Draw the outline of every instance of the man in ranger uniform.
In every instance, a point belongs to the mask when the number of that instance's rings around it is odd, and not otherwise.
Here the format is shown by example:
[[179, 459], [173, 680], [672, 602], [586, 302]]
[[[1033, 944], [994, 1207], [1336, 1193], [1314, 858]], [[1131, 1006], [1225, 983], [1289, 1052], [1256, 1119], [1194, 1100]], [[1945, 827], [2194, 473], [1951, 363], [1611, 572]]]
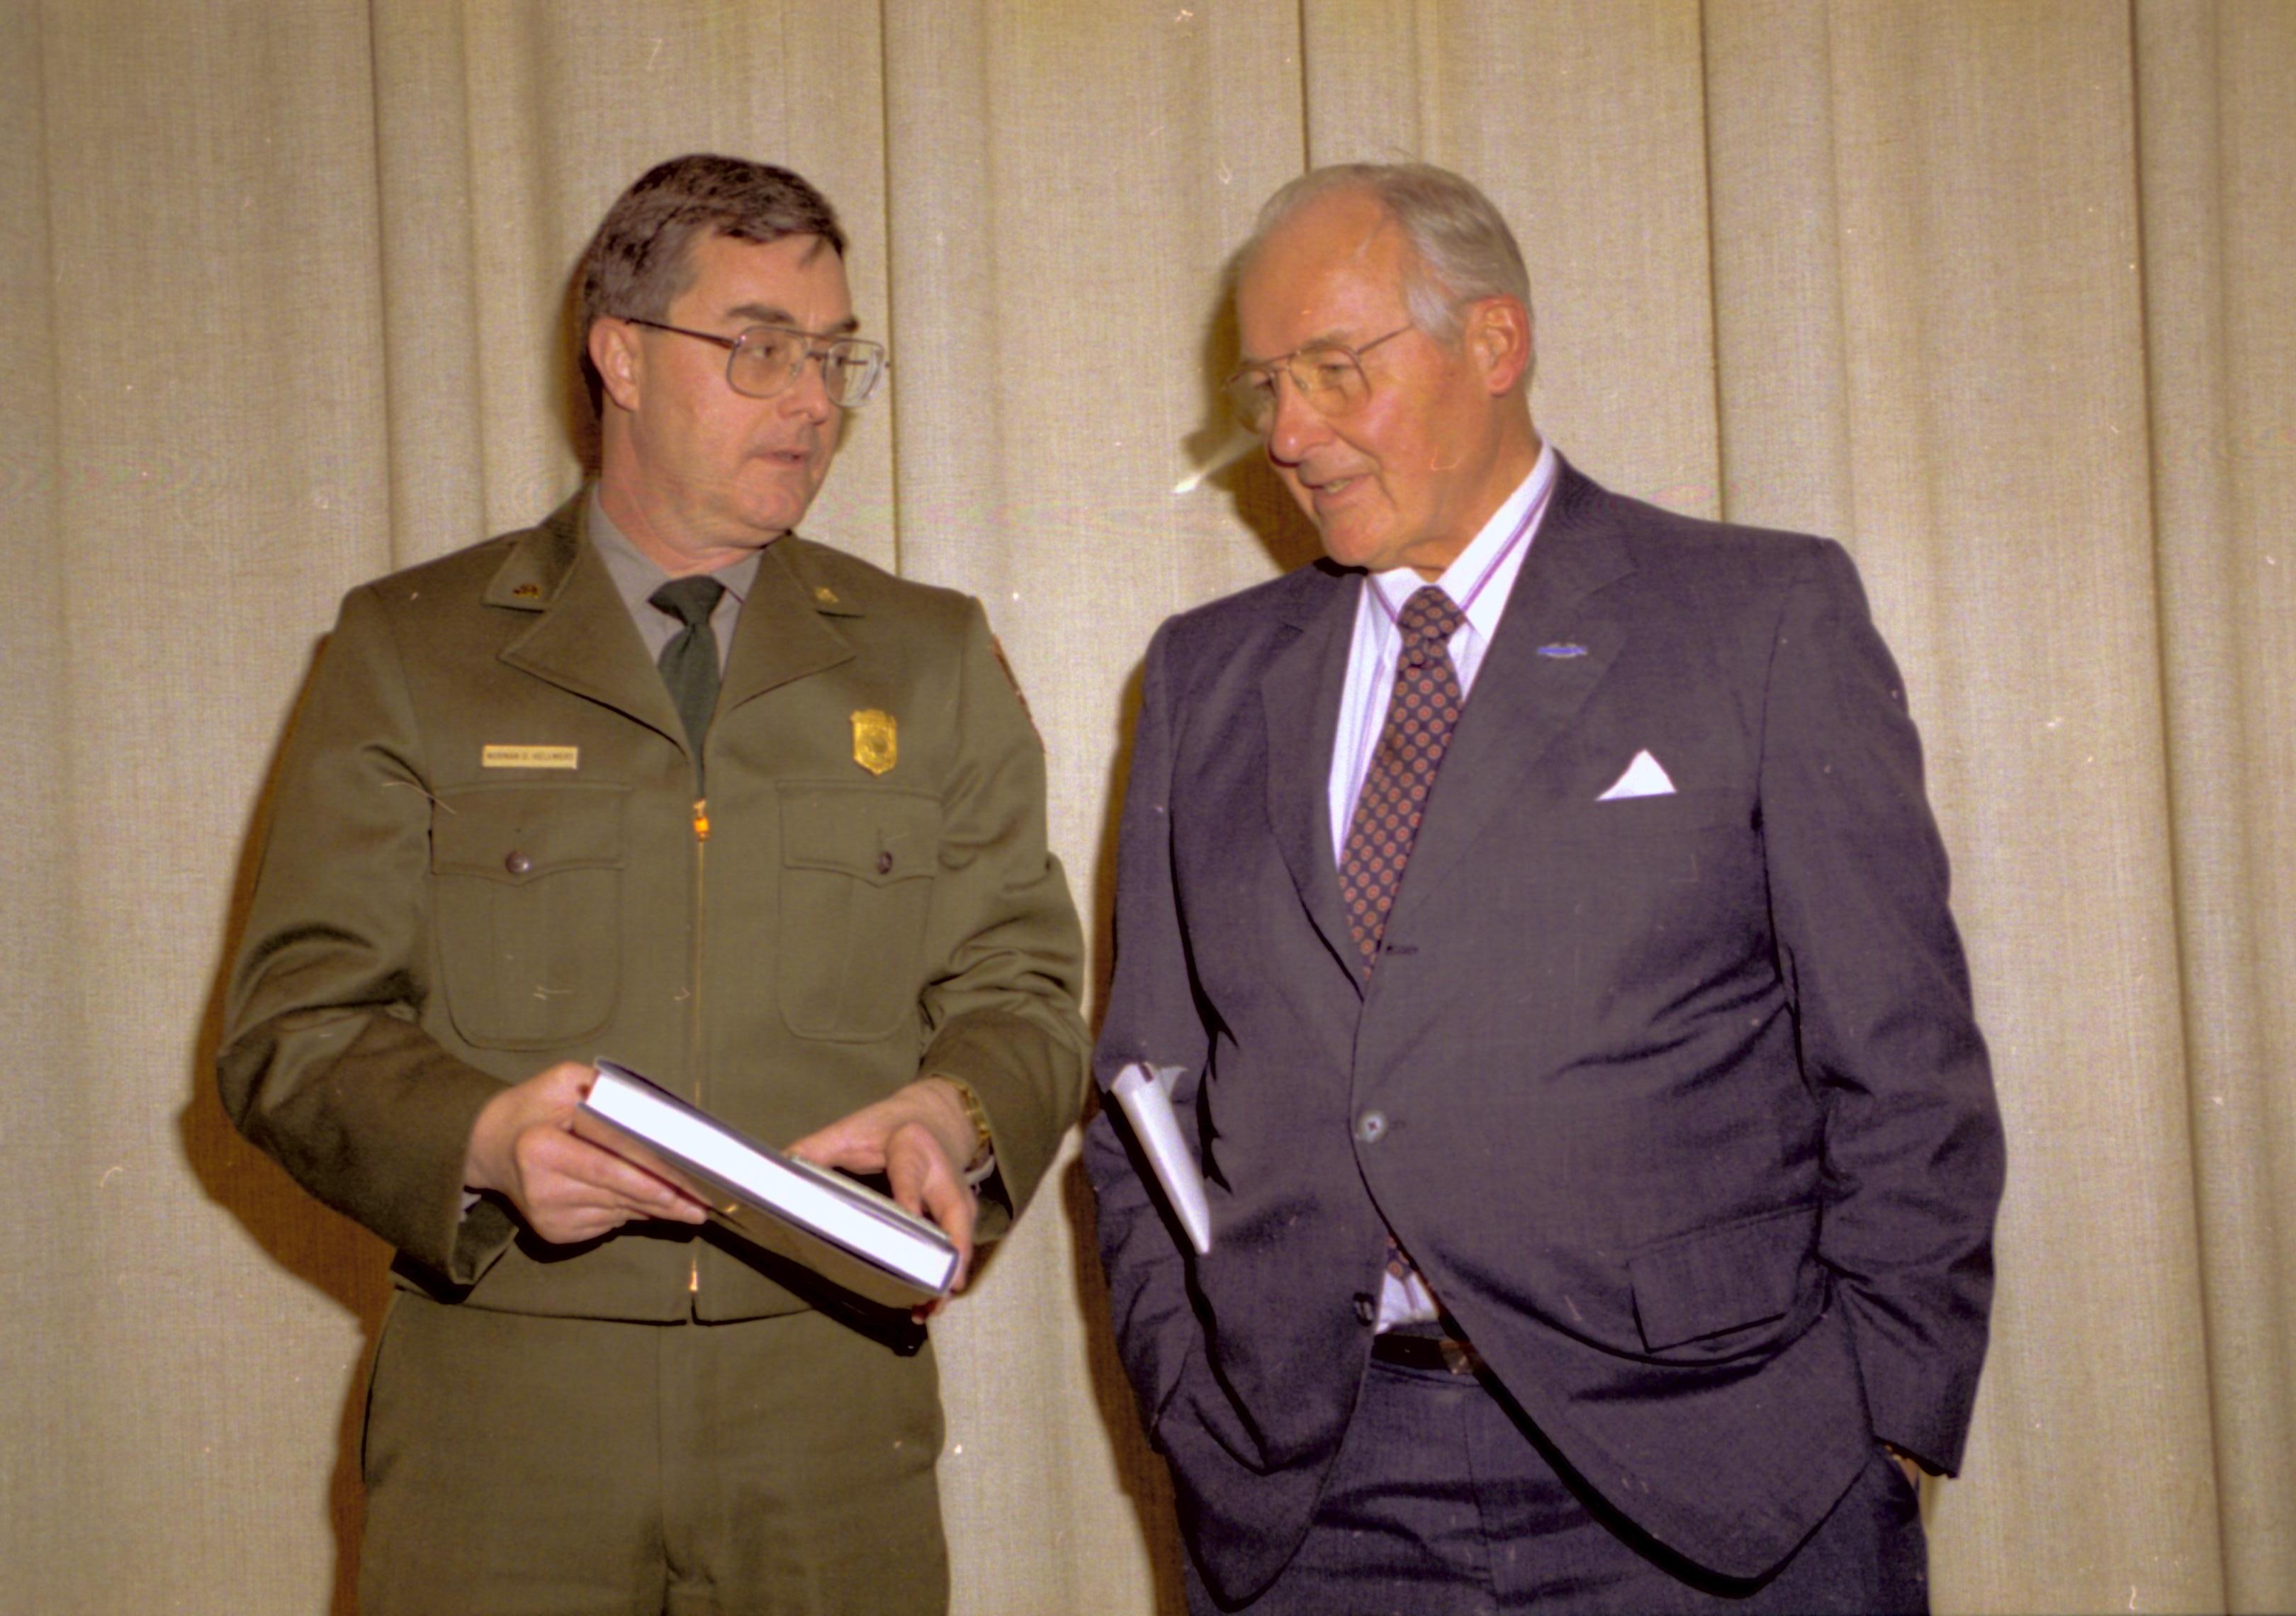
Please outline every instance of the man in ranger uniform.
[[1079, 935], [1062, 872], [1046, 848], [1043, 754], [973, 600], [899, 579], [793, 534], [828, 472], [843, 414], [870, 396], [884, 354], [857, 332], [840, 227], [827, 201], [794, 173], [748, 161], [693, 155], [647, 172], [610, 209], [581, 267], [582, 326], [602, 414], [600, 479], [543, 522], [351, 592], [286, 751], [218, 1062], [226, 1108], [303, 1185], [396, 1246], [397, 1293], [375, 1354], [365, 1438], [365, 1612], [939, 1611], [947, 1589], [933, 1469], [942, 1435], [931, 1349], [905, 1353], [831, 1311], [809, 1276], [706, 1236], [700, 1206], [568, 1128], [599, 1054], [625, 1062], [751, 1136], [888, 1179], [970, 1255], [1033, 1191], [1080, 1098]]

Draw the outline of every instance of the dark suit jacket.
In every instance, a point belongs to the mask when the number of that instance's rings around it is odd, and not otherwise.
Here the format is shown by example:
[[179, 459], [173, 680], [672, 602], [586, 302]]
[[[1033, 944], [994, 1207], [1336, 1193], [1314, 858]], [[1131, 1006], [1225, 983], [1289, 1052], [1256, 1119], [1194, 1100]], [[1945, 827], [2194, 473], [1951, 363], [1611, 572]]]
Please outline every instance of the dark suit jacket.
[[[1108, 1109], [1086, 1135], [1118, 1337], [1207, 1579], [1231, 1598], [1264, 1586], [1295, 1548], [1345, 1429], [1365, 1366], [1388, 1226], [1515, 1399], [1582, 1481], [1667, 1546], [1721, 1574], [1754, 1577], [1781, 1561], [1846, 1489], [1881, 1438], [1948, 1471], [1958, 1462], [1984, 1347], [2002, 1140], [1911, 722], [1848, 556], [1830, 541], [1699, 522], [1610, 494], [1566, 466], [1447, 756], [1367, 988], [1338, 896], [1325, 788], [1359, 577], [1319, 564], [1170, 620], [1152, 644], [1121, 837], [1115, 981], [1095, 1065], [1103, 1085], [1133, 1059], [1186, 1068], [1177, 1098], [1210, 1177], [1214, 1251], [1185, 1257]], [[1672, 777], [1672, 795], [1597, 801], [1643, 750]]]

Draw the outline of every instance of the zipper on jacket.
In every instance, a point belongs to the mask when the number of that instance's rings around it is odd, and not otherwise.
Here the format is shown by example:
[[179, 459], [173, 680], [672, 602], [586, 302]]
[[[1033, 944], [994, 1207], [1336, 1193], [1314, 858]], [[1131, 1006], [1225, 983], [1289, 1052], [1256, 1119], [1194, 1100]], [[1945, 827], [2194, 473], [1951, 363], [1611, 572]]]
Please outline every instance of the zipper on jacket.
[[[693, 1075], [694, 1104], [701, 1105], [701, 989], [703, 898], [706, 870], [706, 845], [711, 830], [705, 799], [697, 798], [692, 806], [694, 841], [693, 890], [690, 959], [688, 1069]], [[700, 1237], [692, 1238], [689, 1276], [689, 1297], [698, 1297]]]

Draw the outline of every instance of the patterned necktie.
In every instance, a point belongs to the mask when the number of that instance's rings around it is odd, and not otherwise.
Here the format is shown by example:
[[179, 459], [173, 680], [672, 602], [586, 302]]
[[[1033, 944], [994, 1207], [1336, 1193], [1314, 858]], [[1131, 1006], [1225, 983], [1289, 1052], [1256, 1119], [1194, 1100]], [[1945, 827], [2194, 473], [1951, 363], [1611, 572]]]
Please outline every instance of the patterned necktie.
[[[1431, 584], [1414, 592], [1397, 618], [1402, 639], [1387, 718], [1351, 820], [1340, 872], [1341, 888], [1366, 980], [1373, 970], [1390, 912], [1424, 815], [1425, 806], [1464, 701], [1447, 644], [1465, 619], [1447, 594]], [[1390, 1231], [1387, 1236], [1386, 1273], [1406, 1286], [1418, 1276], [1415, 1266]]]
[[652, 606], [680, 619], [685, 627], [665, 645], [659, 660], [660, 669], [678, 711], [699, 767], [703, 741], [716, 707], [720, 680], [718, 649], [710, 618], [726, 589], [713, 576], [697, 575], [672, 580], [654, 591], [648, 600]]
[[1341, 890], [1353, 936], [1363, 955], [1363, 974], [1368, 978], [1434, 782], [1464, 701], [1447, 643], [1465, 620], [1460, 610], [1440, 588], [1430, 584], [1413, 594], [1397, 619], [1402, 639], [1387, 718], [1356, 804], [1340, 870]]

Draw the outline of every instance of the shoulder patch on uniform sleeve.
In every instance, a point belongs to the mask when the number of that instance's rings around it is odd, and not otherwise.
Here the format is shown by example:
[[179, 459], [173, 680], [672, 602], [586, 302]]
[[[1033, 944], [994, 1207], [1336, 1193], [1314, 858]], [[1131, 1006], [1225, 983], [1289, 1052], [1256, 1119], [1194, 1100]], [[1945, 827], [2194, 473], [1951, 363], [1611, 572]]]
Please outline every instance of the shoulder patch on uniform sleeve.
[[992, 631], [991, 637], [992, 651], [997, 664], [1022, 709], [1024, 716], [1037, 737], [1040, 747], [1044, 745], [1042, 736], [1034, 723], [1033, 715], [1025, 694], [1019, 684], [1001, 640]]

